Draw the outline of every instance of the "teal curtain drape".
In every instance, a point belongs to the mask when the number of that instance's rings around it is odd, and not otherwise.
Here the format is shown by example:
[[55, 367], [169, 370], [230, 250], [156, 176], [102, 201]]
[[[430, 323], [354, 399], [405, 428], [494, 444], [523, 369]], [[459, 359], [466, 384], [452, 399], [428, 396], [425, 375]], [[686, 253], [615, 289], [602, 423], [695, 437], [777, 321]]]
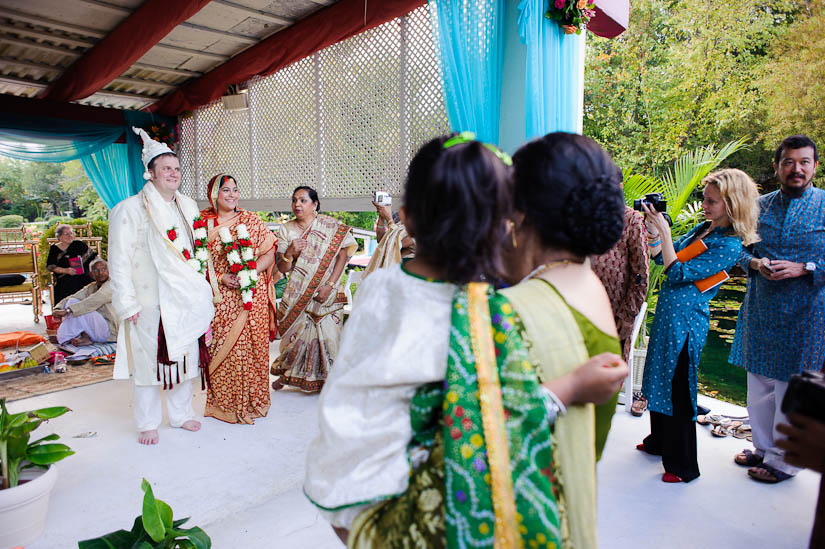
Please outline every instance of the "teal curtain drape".
[[502, 25], [504, 10], [504, 0], [429, 0], [431, 24], [438, 39], [444, 95], [450, 127], [455, 131], [473, 131], [482, 142], [498, 143], [501, 94], [501, 78], [503, 54], [503, 38]]
[[80, 158], [83, 167], [94, 187], [107, 207], [111, 209], [120, 201], [139, 192], [143, 186], [142, 167], [138, 166], [138, 173], [135, 173], [135, 168], [132, 161], [133, 157], [130, 153], [130, 148], [128, 144], [113, 143], [94, 153]]
[[559, 131], [581, 133], [580, 123], [581, 103], [583, 87], [583, 59], [586, 33], [565, 35], [556, 22], [544, 18], [547, 0], [521, 0], [519, 4], [519, 32], [522, 42], [526, 44], [527, 50], [525, 92], [525, 136], [528, 140], [552, 132]]
[[[144, 185], [143, 173], [144, 169], [141, 158], [142, 144], [139, 137], [131, 130], [131, 126], [144, 127], [162, 122], [174, 126], [174, 119], [137, 111], [123, 111], [125, 125], [109, 125], [51, 118], [5, 114], [0, 125], [0, 155], [27, 161], [60, 163], [80, 159], [83, 167], [97, 192], [110, 209], [120, 201], [137, 193]], [[125, 135], [125, 144], [115, 142]]]
[[123, 134], [124, 127], [56, 119], [26, 116], [4, 115], [0, 130], [0, 154], [14, 159], [39, 162], [61, 163], [77, 159], [95, 152], [112, 143]]

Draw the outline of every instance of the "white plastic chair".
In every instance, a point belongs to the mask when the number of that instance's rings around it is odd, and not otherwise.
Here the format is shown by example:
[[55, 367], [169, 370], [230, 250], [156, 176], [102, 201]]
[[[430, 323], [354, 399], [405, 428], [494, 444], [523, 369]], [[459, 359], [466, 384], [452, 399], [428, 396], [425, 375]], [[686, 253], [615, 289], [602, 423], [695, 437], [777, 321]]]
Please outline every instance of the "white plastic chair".
[[643, 324], [644, 324], [648, 305], [645, 301], [635, 319], [631, 337], [630, 353], [627, 361], [629, 368], [629, 373], [624, 385], [624, 403], [626, 412], [630, 413], [633, 400], [633, 393], [641, 384], [641, 376], [643, 372], [644, 361], [642, 359], [645, 350], [637, 349], [637, 345]]
[[349, 270], [347, 274], [344, 290], [345, 295], [347, 299], [347, 303], [344, 307], [342, 312], [346, 315], [351, 313], [353, 305], [352, 285], [354, 284], [357, 286], [361, 279], [363, 271]]

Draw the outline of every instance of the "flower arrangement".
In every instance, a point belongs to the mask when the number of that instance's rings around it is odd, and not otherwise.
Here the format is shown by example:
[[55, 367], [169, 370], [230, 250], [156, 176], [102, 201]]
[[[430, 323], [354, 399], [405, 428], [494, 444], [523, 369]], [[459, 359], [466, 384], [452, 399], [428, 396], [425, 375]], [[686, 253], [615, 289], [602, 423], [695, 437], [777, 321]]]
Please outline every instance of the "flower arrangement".
[[199, 215], [193, 220], [194, 251], [190, 251], [186, 246], [182, 240], [178, 238], [177, 227], [173, 226], [167, 230], [166, 236], [171, 242], [177, 251], [180, 252], [190, 267], [202, 274], [206, 273], [208, 259], [206, 221]]
[[580, 34], [587, 24], [595, 15], [595, 0], [549, 0], [550, 6], [545, 15], [546, 18], [557, 22], [565, 34]]
[[154, 124], [144, 129], [150, 137], [154, 140], [165, 144], [169, 147], [174, 150], [177, 139], [175, 128], [165, 123], [161, 123], [159, 124]]
[[237, 239], [233, 239], [229, 229], [223, 226], [219, 231], [219, 235], [224, 248], [231, 272], [238, 277], [244, 310], [251, 310], [258, 277], [257, 266], [248, 230], [245, 224], [239, 224], [236, 228]]

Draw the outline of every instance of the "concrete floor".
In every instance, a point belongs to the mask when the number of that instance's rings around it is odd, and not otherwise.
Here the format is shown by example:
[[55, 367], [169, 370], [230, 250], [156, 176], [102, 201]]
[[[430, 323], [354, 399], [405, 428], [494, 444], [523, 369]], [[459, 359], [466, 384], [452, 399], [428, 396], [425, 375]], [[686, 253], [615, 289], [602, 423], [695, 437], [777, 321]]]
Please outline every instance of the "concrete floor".
[[[208, 417], [197, 434], [162, 426], [158, 447], [138, 446], [131, 412], [131, 382], [111, 381], [11, 403], [12, 411], [65, 404], [74, 411], [40, 428], [42, 435], [54, 431], [77, 453], [58, 464], [60, 477], [52, 496], [46, 532], [30, 549], [54, 549], [76, 547], [77, 541], [122, 528], [128, 529], [141, 508], [140, 480], [145, 477], [152, 483], [156, 496], [172, 505], [176, 517], [192, 516], [187, 526], [200, 525], [212, 538], [214, 548], [330, 548], [343, 546], [301, 493], [306, 447], [316, 432], [317, 397], [286, 391], [274, 394], [270, 414], [252, 426], [228, 425]], [[805, 470], [792, 480], [774, 486], [752, 482], [731, 457], [748, 444], [746, 440], [712, 438], [707, 427], [698, 427], [698, 449], [702, 477], [689, 484], [668, 485], [661, 482], [661, 461], [634, 449], [648, 431], [648, 417], [636, 418], [618, 410], [599, 471], [599, 535], [602, 548], [807, 548], [820, 476]], [[42, 330], [31, 322], [30, 307], [7, 305], [0, 307], [0, 332], [21, 329]], [[703, 397], [699, 400], [715, 412], [745, 416], [744, 409]], [[203, 410], [205, 395], [196, 393], [195, 410]], [[91, 438], [71, 438], [88, 430], [98, 434]]]

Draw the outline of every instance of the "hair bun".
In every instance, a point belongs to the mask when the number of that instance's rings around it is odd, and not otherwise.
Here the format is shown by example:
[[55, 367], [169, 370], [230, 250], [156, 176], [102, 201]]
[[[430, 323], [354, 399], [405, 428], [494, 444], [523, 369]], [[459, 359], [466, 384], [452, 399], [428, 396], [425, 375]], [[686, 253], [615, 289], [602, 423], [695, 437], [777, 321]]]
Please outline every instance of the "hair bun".
[[593, 180], [583, 181], [571, 188], [562, 210], [562, 230], [573, 252], [580, 255], [590, 255], [606, 253], [620, 240], [624, 227], [624, 204], [620, 188], [609, 177], [602, 175]]

